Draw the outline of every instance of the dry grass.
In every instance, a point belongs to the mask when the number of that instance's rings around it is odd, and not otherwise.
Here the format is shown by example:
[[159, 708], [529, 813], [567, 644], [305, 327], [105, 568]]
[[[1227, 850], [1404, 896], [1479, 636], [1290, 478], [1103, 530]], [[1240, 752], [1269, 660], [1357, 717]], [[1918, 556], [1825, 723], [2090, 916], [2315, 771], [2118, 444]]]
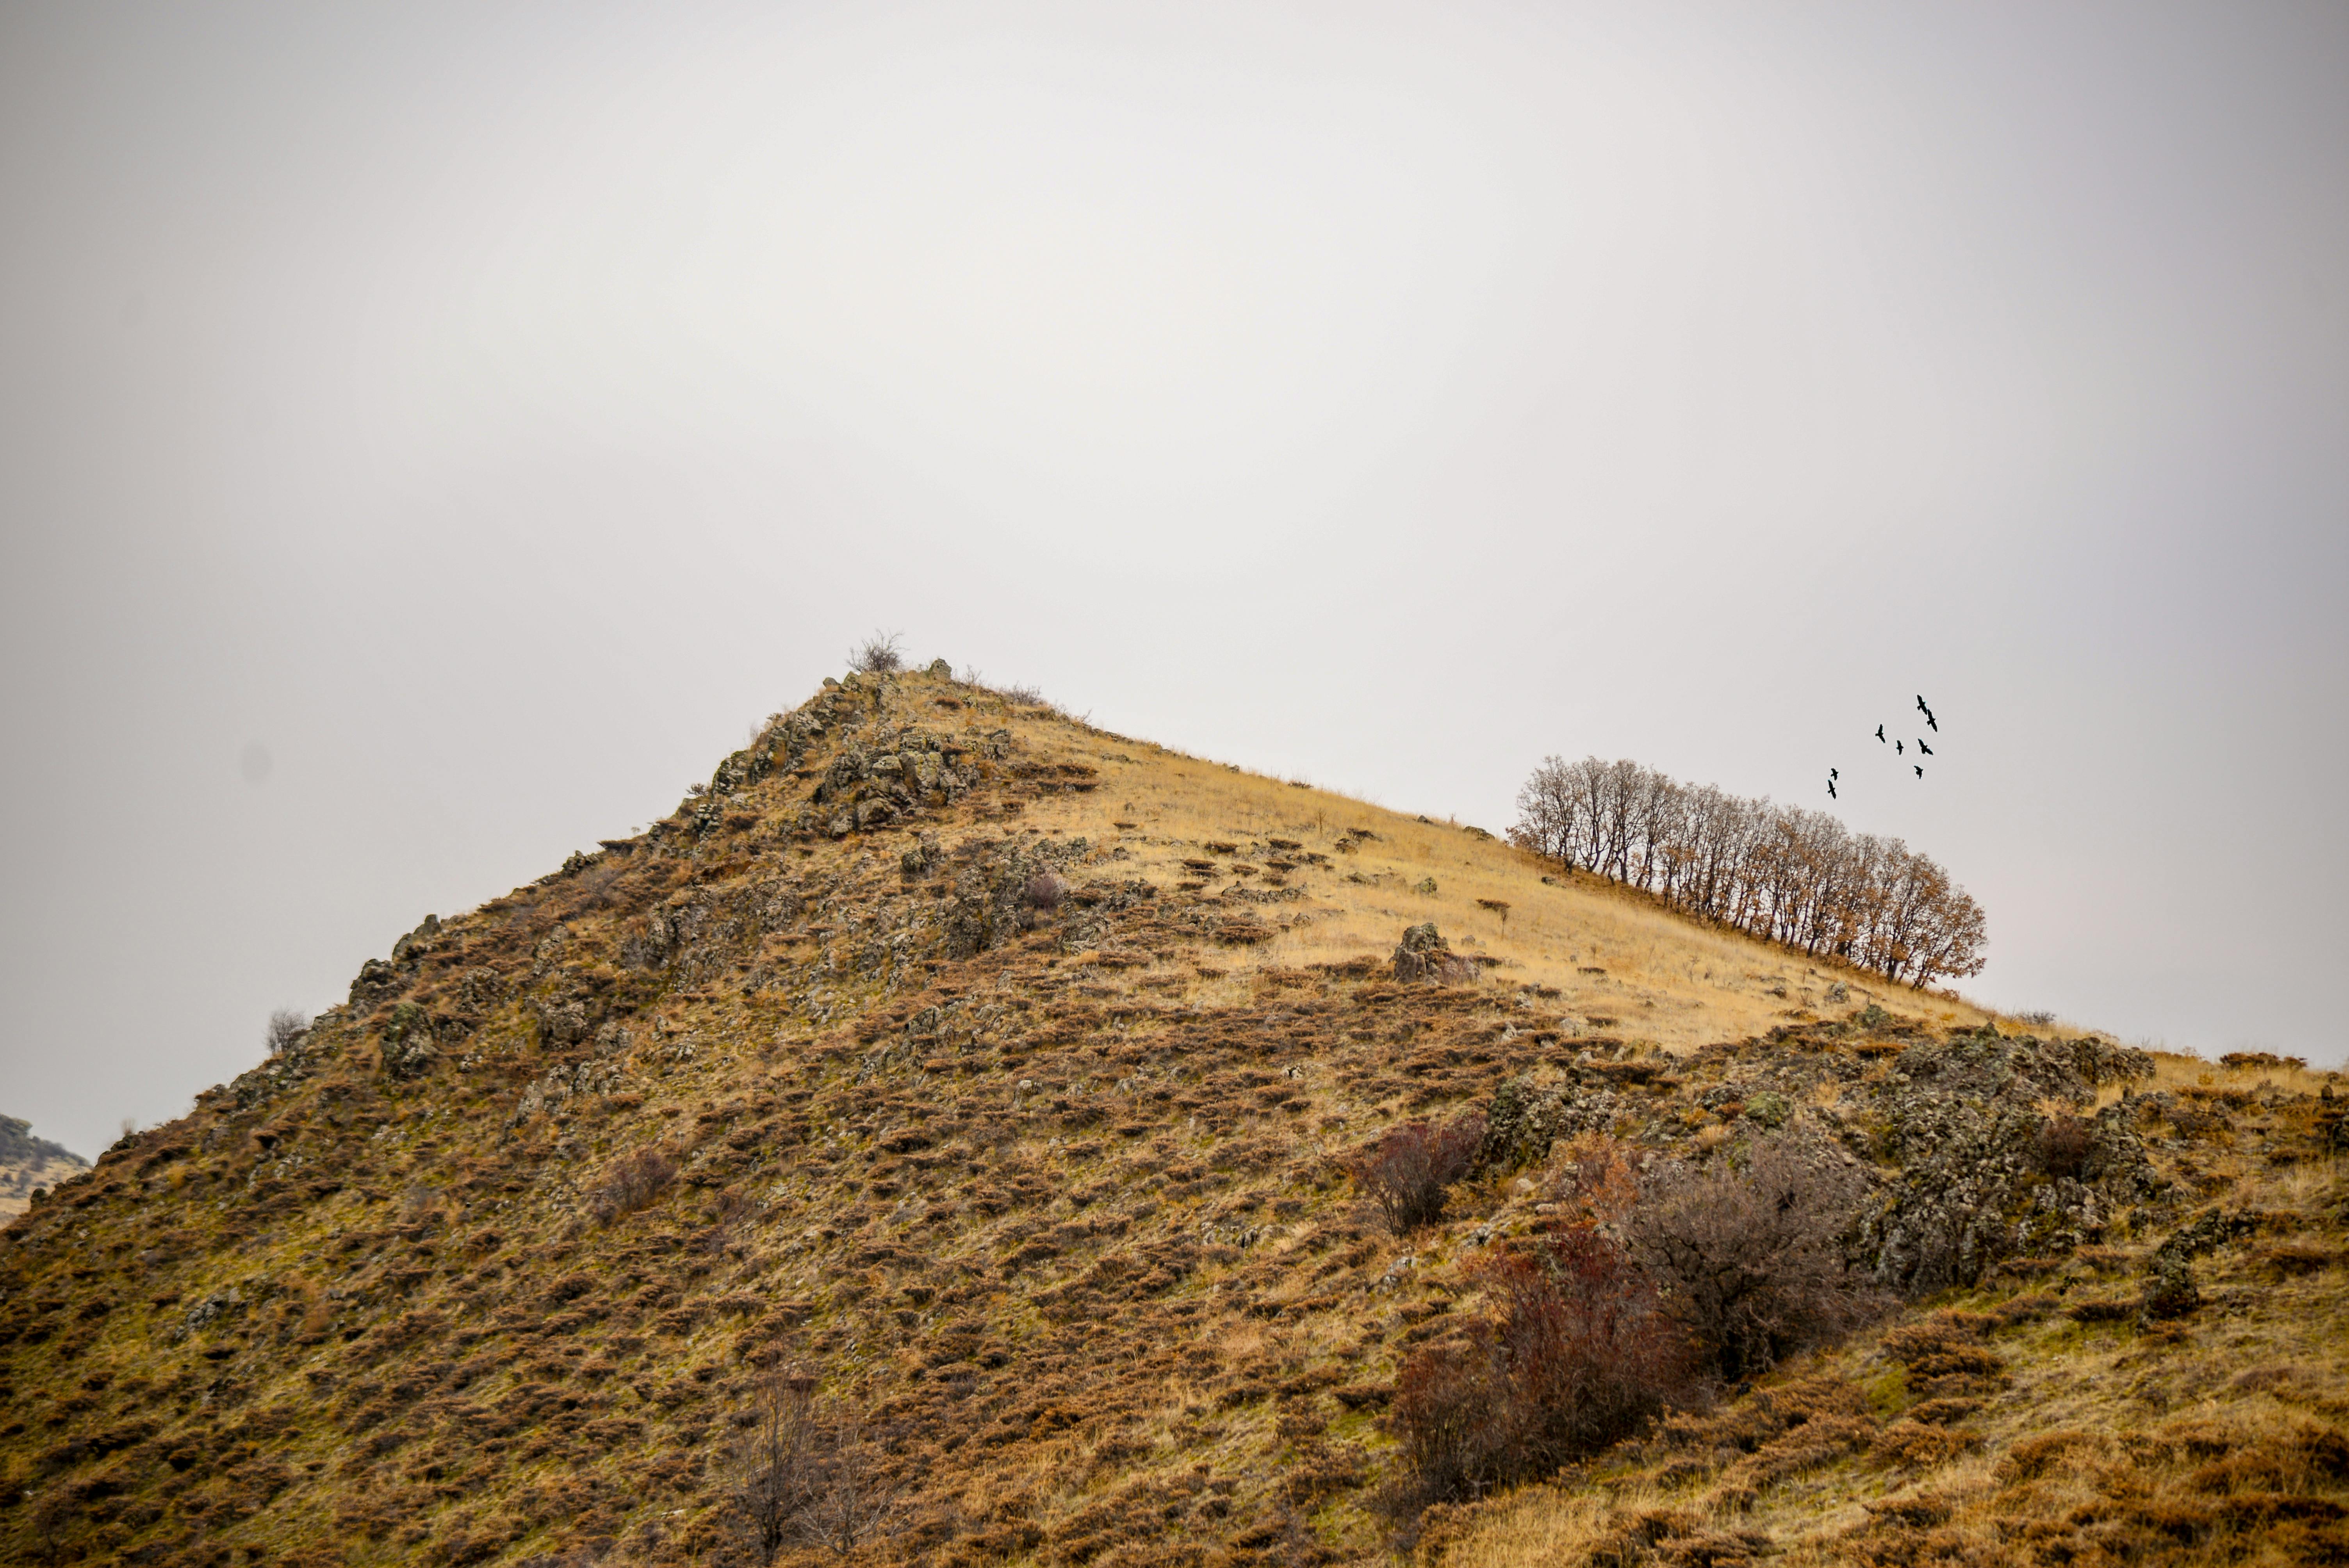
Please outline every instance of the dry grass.
[[[740, 790], [705, 832], [689, 800], [652, 840], [449, 921], [389, 987], [322, 1017], [300, 1047], [129, 1143], [10, 1230], [0, 1255], [0, 1558], [347, 1562], [721, 1562], [728, 1523], [714, 1464], [754, 1380], [778, 1359], [820, 1369], [824, 1395], [855, 1401], [910, 1499], [905, 1532], [873, 1562], [1155, 1564], [1371, 1559], [1391, 1538], [1369, 1500], [1393, 1451], [1379, 1414], [1402, 1361], [1478, 1308], [1459, 1266], [1490, 1238], [1539, 1225], [1545, 1189], [1484, 1178], [1455, 1188], [1444, 1222], [1404, 1241], [1381, 1234], [1336, 1163], [1387, 1125], [1485, 1108], [1505, 1078], [1565, 1073], [1595, 1039], [1704, 1047], [1882, 1002], [1917, 1028], [1972, 1026], [1984, 1014], [1681, 921], [1639, 895], [1546, 869], [1474, 832], [1185, 758], [918, 674], [890, 686], [888, 725], [914, 719], [972, 742], [1009, 727], [1013, 750], [969, 796], [884, 831], [834, 839], [807, 820], [813, 775], [859, 718], [847, 702], [805, 768]], [[1929, 1475], [1998, 1490], [1993, 1463], [2041, 1403], [2082, 1422], [2171, 1365], [2250, 1377], [2110, 1417], [2147, 1422], [2203, 1399], [2341, 1400], [2315, 1327], [2342, 1320], [2331, 1231], [2251, 1238], [2217, 1260], [2261, 1282], [2249, 1316], [2209, 1305], [2174, 1339], [2044, 1314], [1999, 1333], [2015, 1383], [1949, 1426], [1984, 1436]], [[955, 959], [937, 938], [952, 874], [903, 875], [909, 825], [979, 857], [1054, 836], [1090, 841], [1065, 902], [1035, 933]], [[2198, 1067], [2175, 1086], [2180, 1161], [2247, 1202], [2305, 1213], [2339, 1202], [2330, 1169], [2274, 1163], [2261, 1126], [2305, 1116]], [[1613, 1463], [1614, 1494], [1539, 1489], [1436, 1528], [1465, 1562], [1547, 1561], [1508, 1532], [1563, 1551], [1634, 1509], [1693, 1507], [1720, 1479], [1666, 1480], [1665, 1453]], [[1847, 1455], [1756, 1483], [1751, 1505], [1706, 1504], [1705, 1529], [1763, 1527], [1796, 1544], [1866, 1519], [1864, 1501], [1924, 1483]], [[1475, 985], [1399, 985], [1377, 971], [1406, 925], [1429, 919], [1486, 966]], [[1732, 1145], [1743, 1128], [1626, 1078], [1619, 1135]], [[423, 1077], [393, 1081], [378, 1067], [382, 1030], [397, 1006], [421, 1008], [441, 1046]], [[595, 1224], [593, 1193], [620, 1158], [658, 1145], [678, 1176]], [[1918, 1403], [1865, 1345], [1806, 1365], [1855, 1380], [1888, 1429]], [[1092, 951], [1061, 943], [1090, 887], [1140, 880], [1158, 893], [1108, 909]], [[2115, 1279], [2075, 1261], [2028, 1288], [2112, 1292]], [[658, 917], [675, 944], [656, 965], [627, 958]], [[617, 1031], [550, 1025], [575, 1003]], [[2115, 1250], [2133, 1258], [2152, 1242], [2122, 1221]], [[1723, 1070], [1719, 1051], [1689, 1065], [1692, 1084]]]
[[[1137, 742], [1107, 740], [1067, 720], [1006, 710], [1010, 724], [1039, 754], [1084, 762], [1102, 770], [1099, 791], [1031, 808], [1024, 825], [1068, 835], [1103, 835], [1103, 817], [1136, 823], [1132, 830], [1107, 829], [1108, 840], [1131, 854], [1136, 872], [1165, 882], [1204, 882], [1206, 891], [1267, 888], [1273, 875], [1304, 897], [1267, 909], [1288, 916], [1268, 943], [1210, 961], [1233, 975], [1390, 954], [1402, 926], [1433, 920], [1457, 949], [1491, 961], [1488, 984], [1556, 988], [1559, 1010], [1584, 1021], [1583, 1034], [1645, 1040], [1676, 1051], [1721, 1039], [1759, 1035], [1782, 1023], [1852, 1016], [1876, 1002], [1942, 1026], [1975, 1026], [1994, 1015], [1940, 992], [1921, 992], [1688, 920], [1645, 895], [1581, 872], [1565, 873], [1492, 836], [1371, 805], [1326, 789], [1303, 789]], [[1270, 839], [1289, 839], [1323, 859], [1267, 875], [1264, 861], [1299, 856], [1267, 847]], [[1840, 980], [1848, 999], [1830, 1003], [1826, 990]], [[1207, 850], [1214, 842], [1239, 846], [1237, 854]], [[1370, 828], [1375, 838], [1352, 841], [1354, 828]], [[1185, 866], [1185, 861], [1213, 865], [1206, 874]], [[1432, 879], [1435, 893], [1414, 892]]]
[[[1967, 1293], [1946, 1298], [1955, 1344], [1980, 1344], [1971, 1398], [1920, 1401], [1917, 1346], [1941, 1342], [1909, 1322], [1791, 1365], [1741, 1405], [1626, 1454], [1576, 1487], [1536, 1486], [1437, 1520], [1422, 1548], [1423, 1562], [1449, 1568], [1507, 1568], [1618, 1563], [1631, 1538], [1659, 1563], [1770, 1559], [1799, 1563], [2295, 1563], [2338, 1561], [2349, 1549], [2349, 1277], [2340, 1248], [2349, 1171], [2339, 1161], [2247, 1175], [2229, 1203], [2283, 1215], [2301, 1236], [2333, 1249], [2329, 1264], [2279, 1273], [2271, 1245], [2252, 1238], [2209, 1259], [2206, 1306], [2182, 1326], [2141, 1330], [2127, 1319], [2085, 1326], [2046, 1307], [2044, 1283]], [[1835, 1448], [1802, 1440], [1816, 1421], [1764, 1442], [1750, 1460], [1708, 1445], [1740, 1429], [1746, 1405], [1821, 1383], [1846, 1387], [1867, 1411], [1867, 1439]], [[2083, 1266], [2066, 1278], [2093, 1292], [2093, 1270]], [[1787, 1462], [1756, 1465], [1783, 1448]]]

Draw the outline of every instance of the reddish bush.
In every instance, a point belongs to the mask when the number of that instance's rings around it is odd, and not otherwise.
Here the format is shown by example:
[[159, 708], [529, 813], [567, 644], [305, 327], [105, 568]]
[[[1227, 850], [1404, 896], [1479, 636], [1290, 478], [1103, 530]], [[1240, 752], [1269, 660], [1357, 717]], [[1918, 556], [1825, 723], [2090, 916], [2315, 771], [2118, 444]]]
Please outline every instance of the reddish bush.
[[1653, 1287], [1619, 1245], [1594, 1228], [1577, 1227], [1547, 1239], [1537, 1250], [1491, 1256], [1470, 1272], [1494, 1306], [1493, 1315], [1466, 1342], [1423, 1348], [1406, 1363], [1398, 1378], [1392, 1420], [1410, 1461], [1411, 1479], [1402, 1501], [1410, 1507], [1476, 1494], [1495, 1486], [1545, 1474], [1630, 1434], [1689, 1387], [1691, 1369], [1683, 1338], [1661, 1314]]
[[677, 1180], [678, 1165], [668, 1154], [657, 1149], [643, 1149], [615, 1161], [590, 1196], [589, 1206], [597, 1221], [605, 1224], [652, 1203]]
[[1866, 1191], [1865, 1178], [1847, 1166], [1813, 1161], [1787, 1142], [1761, 1144], [1743, 1170], [1723, 1165], [1702, 1171], [1676, 1164], [1650, 1180], [1626, 1229], [1636, 1257], [1668, 1296], [1671, 1311], [1713, 1359], [1721, 1376], [1733, 1381], [1766, 1369], [1786, 1353], [1840, 1333], [1878, 1309], [1878, 1294], [1847, 1269], [1841, 1241]]
[[2059, 1115], [2044, 1122], [2039, 1132], [2037, 1151], [2040, 1167], [2049, 1177], [2075, 1178], [2081, 1174], [2095, 1146], [2095, 1131], [2091, 1123], [2075, 1116]]
[[1396, 1234], [1402, 1235], [1441, 1216], [1447, 1186], [1466, 1175], [1485, 1133], [1485, 1119], [1473, 1113], [1442, 1125], [1419, 1120], [1390, 1129], [1380, 1140], [1357, 1152], [1344, 1163], [1356, 1186], [1377, 1204]]

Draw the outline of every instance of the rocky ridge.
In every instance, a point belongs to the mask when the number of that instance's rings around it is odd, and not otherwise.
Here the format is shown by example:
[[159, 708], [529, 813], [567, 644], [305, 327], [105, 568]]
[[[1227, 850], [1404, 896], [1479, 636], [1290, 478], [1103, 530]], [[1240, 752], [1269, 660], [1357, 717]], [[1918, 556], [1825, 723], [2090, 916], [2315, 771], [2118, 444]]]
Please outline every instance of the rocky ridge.
[[[1557, 1224], [1553, 1153], [1580, 1136], [1626, 1140], [1647, 1162], [1728, 1159], [1768, 1138], [1866, 1173], [1871, 1198], [1850, 1253], [1894, 1290], [1980, 1286], [2127, 1238], [2186, 1234], [2167, 1269], [2192, 1286], [2209, 1172], [2196, 1156], [2232, 1134], [2203, 1086], [2158, 1083], [2154, 1060], [2094, 1037], [2045, 1038], [1852, 999], [1842, 978], [1816, 977], [1837, 1012], [1674, 1053], [1426, 920], [1387, 925], [1396, 954], [1287, 959], [1296, 942], [1402, 878], [1351, 864], [1402, 830], [1265, 787], [1299, 820], [1175, 841], [1148, 827], [1150, 796], [1192, 764], [929, 672], [840, 682], [768, 726], [662, 821], [466, 915], [423, 921], [283, 1055], [202, 1097], [191, 1118], [129, 1137], [8, 1230], [0, 1257], [0, 1548], [62, 1562], [707, 1562], [741, 1554], [736, 1438], [765, 1380], [786, 1370], [861, 1419], [895, 1526], [857, 1549], [870, 1562], [1174, 1563], [1340, 1561], [1383, 1553], [1392, 1526], [1371, 1504], [1393, 1451], [1378, 1417], [1401, 1361], [1478, 1311], [1462, 1267]], [[1386, 1234], [1340, 1174], [1340, 1157], [1397, 1119], [1483, 1115], [1479, 1164], [1433, 1230]], [[2271, 1088], [2251, 1103], [2286, 1143], [2328, 1136], [2315, 1099]], [[1548, 872], [1525, 858], [1519, 925]]]

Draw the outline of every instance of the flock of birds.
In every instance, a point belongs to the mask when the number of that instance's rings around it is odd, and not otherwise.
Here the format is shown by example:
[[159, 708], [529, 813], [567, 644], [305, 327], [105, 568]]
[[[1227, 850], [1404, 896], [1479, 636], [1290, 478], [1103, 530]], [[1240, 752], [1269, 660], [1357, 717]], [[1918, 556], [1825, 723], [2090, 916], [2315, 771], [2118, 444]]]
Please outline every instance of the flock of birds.
[[[1874, 736], [1882, 744], [1890, 744], [1897, 757], [1906, 758], [1906, 742], [1901, 738], [1888, 738], [1885, 726], [1879, 722]], [[1920, 694], [1916, 699], [1917, 708], [1923, 716], [1930, 729], [1938, 736], [1938, 723], [1932, 710]], [[1831, 799], [1839, 798], [1837, 787], [1840, 775], [1837, 769], [1830, 767], [1827, 791]], [[1930, 757], [1935, 754], [1923, 737], [1915, 737], [1914, 742], [1917, 751], [1923, 756]], [[1922, 763], [1910, 763], [1916, 778], [1921, 781], [1923, 775]]]

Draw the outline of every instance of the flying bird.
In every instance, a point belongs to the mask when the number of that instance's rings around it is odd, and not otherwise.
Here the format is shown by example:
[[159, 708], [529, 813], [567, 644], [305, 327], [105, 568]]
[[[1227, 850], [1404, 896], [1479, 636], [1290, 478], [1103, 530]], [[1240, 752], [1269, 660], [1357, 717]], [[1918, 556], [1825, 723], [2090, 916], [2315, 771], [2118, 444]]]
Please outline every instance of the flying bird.
[[1915, 769], [1916, 777], [1920, 780], [1922, 777], [1922, 769], [1920, 765], [1912, 765]]
[[1896, 739], [1893, 743], [1895, 746], [1897, 755], [1904, 754], [1903, 746], [1903, 742]]
[[1831, 799], [1838, 798], [1835, 784], [1835, 776], [1832, 769], [1828, 789]]
[[1887, 738], [1885, 733], [1883, 725], [1879, 724], [1876, 732], [1876, 737], [1880, 742], [1884, 742]]
[[1920, 737], [1919, 741], [1920, 751], [1924, 755], [1933, 755], [1930, 747]]
[[1930, 707], [1920, 695], [1916, 698], [1919, 709], [1927, 718], [1929, 727], [1938, 733], [1938, 724]]
[[1831, 767], [1830, 771], [1830, 777], [1831, 780], [1839, 779], [1839, 773], [1837, 769]]

